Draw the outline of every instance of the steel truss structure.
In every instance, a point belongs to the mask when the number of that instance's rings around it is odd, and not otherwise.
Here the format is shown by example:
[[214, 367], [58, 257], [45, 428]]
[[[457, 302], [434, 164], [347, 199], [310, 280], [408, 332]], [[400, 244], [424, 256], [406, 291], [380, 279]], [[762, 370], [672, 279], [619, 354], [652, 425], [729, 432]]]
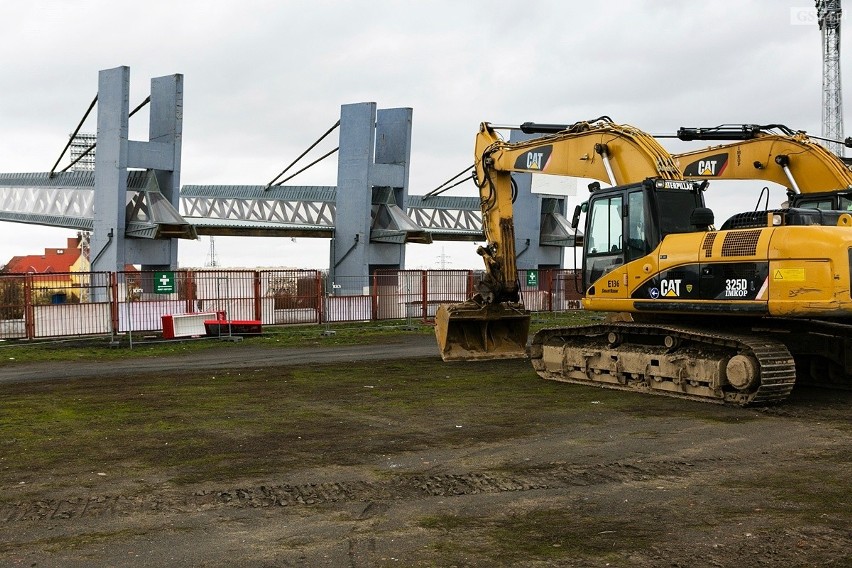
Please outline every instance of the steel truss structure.
[[[263, 186], [188, 185], [180, 189], [181, 216], [193, 225], [199, 235], [243, 235], [332, 237], [334, 232], [336, 188], [332, 186], [280, 186], [267, 189]], [[0, 174], [0, 220], [11, 221], [89, 231], [93, 228], [94, 173], [90, 171], [58, 173], [51, 178], [48, 173]], [[477, 198], [444, 196], [435, 197], [409, 196], [408, 216], [425, 232], [431, 234], [433, 240], [478, 240], [482, 238], [481, 212]], [[147, 171], [133, 171], [128, 178], [128, 196], [128, 226], [148, 226], [151, 215], [148, 203], [151, 195], [144, 191], [148, 178]]]

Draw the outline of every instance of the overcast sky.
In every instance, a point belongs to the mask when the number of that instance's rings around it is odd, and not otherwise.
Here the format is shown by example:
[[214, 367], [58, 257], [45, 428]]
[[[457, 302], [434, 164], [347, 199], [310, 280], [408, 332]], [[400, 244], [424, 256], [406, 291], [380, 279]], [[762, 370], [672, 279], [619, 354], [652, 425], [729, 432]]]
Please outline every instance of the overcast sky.
[[[726, 123], [781, 123], [819, 135], [821, 130], [821, 39], [811, 0], [661, 0], [598, 2], [565, 0], [491, 1], [313, 0], [298, 1], [32, 0], [0, 3], [2, 65], [0, 107], [0, 172], [48, 172], [97, 91], [98, 70], [126, 65], [131, 69], [131, 108], [148, 96], [150, 77], [181, 73], [185, 80], [182, 169], [182, 184], [263, 184], [272, 178], [338, 120], [341, 104], [374, 101], [381, 108], [414, 108], [410, 194], [425, 194], [473, 161], [473, 139], [480, 123], [573, 122], [605, 115], [655, 134], [674, 132], [680, 126], [710, 126]], [[216, 249], [220, 265], [328, 268], [327, 239], [269, 239], [216, 237]], [[0, 222], [0, 265], [12, 257], [61, 246], [73, 231]], [[480, 268], [472, 243], [439, 243], [407, 246], [407, 268], [439, 267], [443, 249], [448, 268]], [[716, 181], [706, 196], [718, 219], [754, 207], [760, 188]], [[332, 159], [289, 182], [298, 185], [335, 185], [337, 163]], [[206, 239], [180, 243], [180, 265], [203, 266], [210, 246]], [[850, 120], [852, 52], [844, 45], [841, 72], [847, 78], [845, 116]], [[131, 118], [131, 139], [147, 139], [147, 114]], [[672, 152], [701, 147], [664, 142]], [[451, 194], [476, 195], [470, 182]], [[773, 203], [783, 201], [783, 188], [774, 186]], [[316, 155], [337, 145], [332, 136]], [[83, 130], [96, 130], [94, 113]]]

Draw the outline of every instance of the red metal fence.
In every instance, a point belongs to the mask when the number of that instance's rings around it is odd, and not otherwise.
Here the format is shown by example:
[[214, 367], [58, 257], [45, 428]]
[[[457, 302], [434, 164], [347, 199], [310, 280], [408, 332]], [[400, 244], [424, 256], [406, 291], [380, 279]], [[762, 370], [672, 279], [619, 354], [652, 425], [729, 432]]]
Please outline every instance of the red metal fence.
[[[339, 276], [330, 282], [325, 272], [314, 270], [188, 270], [163, 273], [153, 272], [18, 274], [0, 273], [0, 339], [103, 335], [131, 332], [162, 332], [163, 316], [225, 312], [229, 320], [255, 320], [268, 325], [407, 319], [432, 322], [438, 304], [461, 302], [471, 297], [483, 272], [464, 270], [418, 270], [380, 271], [368, 278]], [[523, 302], [532, 312], [555, 312], [580, 308], [578, 275], [572, 270], [520, 271]]]

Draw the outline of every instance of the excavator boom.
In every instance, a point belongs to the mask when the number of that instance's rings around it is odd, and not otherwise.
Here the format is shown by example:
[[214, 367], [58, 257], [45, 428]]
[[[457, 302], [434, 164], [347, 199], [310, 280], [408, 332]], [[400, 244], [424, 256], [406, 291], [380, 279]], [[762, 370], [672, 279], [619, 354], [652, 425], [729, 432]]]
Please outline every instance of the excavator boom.
[[683, 140], [736, 140], [725, 144], [673, 155], [673, 159], [684, 177], [704, 179], [757, 180], [770, 181], [788, 187], [793, 195], [801, 195], [852, 189], [852, 170], [843, 160], [803, 133], [782, 127], [782, 133], [768, 132], [756, 125], [739, 125], [739, 128], [679, 128], [678, 137]]

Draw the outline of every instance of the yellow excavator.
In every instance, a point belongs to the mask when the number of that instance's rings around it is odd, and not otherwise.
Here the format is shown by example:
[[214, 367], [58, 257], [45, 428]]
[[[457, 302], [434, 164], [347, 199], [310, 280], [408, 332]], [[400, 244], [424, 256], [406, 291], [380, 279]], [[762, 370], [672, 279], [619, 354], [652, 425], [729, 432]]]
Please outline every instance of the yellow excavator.
[[650, 177], [680, 180], [680, 175], [668, 152], [651, 136], [631, 126], [614, 124], [607, 116], [592, 121], [579, 122], [570, 126], [525, 123], [517, 128], [528, 134], [541, 134], [545, 136], [530, 141], [511, 144], [504, 142], [493, 125], [482, 123], [475, 145], [475, 181], [479, 189], [484, 232], [487, 244], [477, 250], [485, 264], [485, 276], [477, 285], [477, 294], [465, 303], [439, 306], [436, 315], [436, 335], [444, 361], [525, 357], [531, 316], [521, 303], [516, 263], [513, 214], [514, 191], [510, 172], [530, 172], [589, 178], [615, 184], [641, 180]]
[[[476, 179], [480, 189], [487, 244], [482, 251], [488, 273], [487, 292], [471, 301], [438, 309], [436, 331], [439, 347], [445, 360], [523, 356], [529, 320], [518, 300], [512, 226], [512, 172], [531, 172], [592, 178], [614, 184], [606, 189], [592, 183], [586, 209], [582, 267], [583, 307], [588, 310], [631, 314], [633, 321], [607, 321], [585, 326], [542, 330], [534, 335], [528, 353], [537, 374], [548, 379], [735, 405], [766, 404], [785, 400], [797, 379], [812, 379], [848, 387], [852, 371], [852, 216], [849, 212], [794, 208], [762, 212], [744, 226], [716, 231], [712, 213], [703, 202], [708, 180], [684, 179], [668, 153], [650, 136], [635, 129], [602, 121], [562, 127], [530, 128], [547, 135], [524, 143], [503, 142], [488, 123], [482, 125], [476, 141]], [[491, 349], [502, 342], [510, 347]]]
[[[694, 179], [761, 180], [773, 182], [788, 188], [788, 206], [843, 211], [852, 210], [852, 169], [847, 161], [831, 152], [802, 131], [795, 131], [783, 125], [734, 124], [705, 128], [680, 127], [676, 137], [685, 141], [732, 141], [726, 144], [672, 155], [683, 176]], [[852, 137], [842, 143], [847, 147], [852, 147]]]

